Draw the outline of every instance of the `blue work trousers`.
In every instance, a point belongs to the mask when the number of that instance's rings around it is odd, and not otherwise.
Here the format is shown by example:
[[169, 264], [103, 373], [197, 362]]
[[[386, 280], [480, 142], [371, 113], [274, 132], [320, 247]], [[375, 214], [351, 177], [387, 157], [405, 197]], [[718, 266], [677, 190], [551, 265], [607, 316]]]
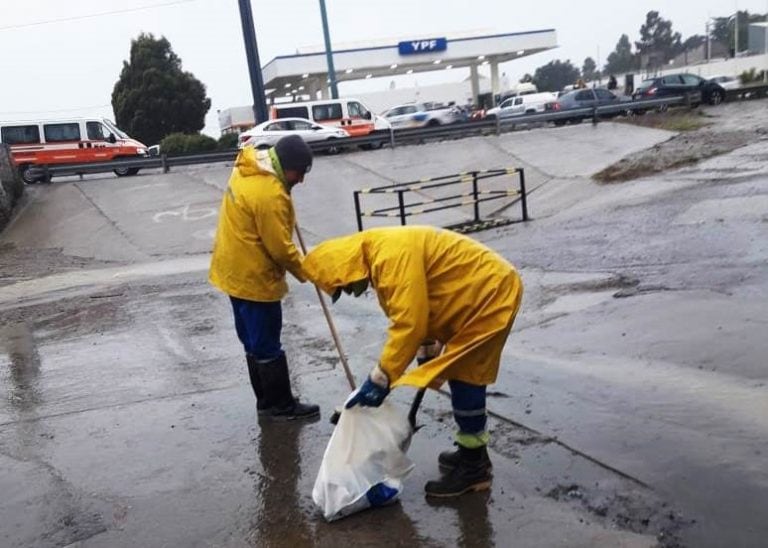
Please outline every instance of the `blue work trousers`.
[[461, 433], [474, 435], [484, 433], [486, 428], [487, 419], [486, 408], [486, 385], [475, 385], [456, 380], [449, 381], [454, 418], [458, 426]]
[[284, 355], [281, 343], [282, 315], [281, 301], [264, 302], [249, 301], [230, 296], [234, 315], [236, 331], [239, 339], [243, 345], [246, 353], [254, 356], [258, 361], [270, 361]]

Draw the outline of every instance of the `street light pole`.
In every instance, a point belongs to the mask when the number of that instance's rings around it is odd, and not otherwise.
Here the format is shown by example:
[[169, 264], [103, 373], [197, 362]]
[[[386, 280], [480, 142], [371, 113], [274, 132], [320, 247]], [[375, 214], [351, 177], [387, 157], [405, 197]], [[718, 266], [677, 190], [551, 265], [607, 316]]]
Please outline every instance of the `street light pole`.
[[320, 5], [322, 22], [324, 37], [327, 62], [328, 70], [329, 82], [331, 90], [332, 99], [338, 99], [338, 90], [335, 70], [333, 60], [333, 55], [326, 11], [325, 0], [320, 0]]
[[711, 49], [710, 26], [710, 22], [708, 18], [705, 25], [706, 31], [706, 60], [709, 64], [711, 57]]
[[250, 78], [253, 98], [253, 106], [255, 122], [257, 124], [264, 122], [268, 120], [268, 114], [266, 105], [263, 78], [261, 70], [257, 45], [252, 11], [250, 0], [238, 0]]

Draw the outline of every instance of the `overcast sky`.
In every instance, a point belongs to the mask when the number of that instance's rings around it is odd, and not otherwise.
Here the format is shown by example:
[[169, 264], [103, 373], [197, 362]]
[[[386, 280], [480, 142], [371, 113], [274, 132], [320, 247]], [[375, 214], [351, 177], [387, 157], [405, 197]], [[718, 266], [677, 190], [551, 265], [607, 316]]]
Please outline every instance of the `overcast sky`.
[[[23, 0], [0, 0], [0, 120], [77, 116], [103, 116], [112, 118], [111, 93], [129, 51], [131, 39], [143, 31], [166, 36], [186, 69], [206, 84], [212, 105], [204, 132], [218, 137], [216, 110], [252, 103], [237, 0]], [[647, 11], [654, 9], [673, 21], [673, 28], [685, 36], [704, 33], [706, 17], [733, 13], [737, 8], [762, 13], [768, 12], [768, 0], [689, 0], [647, 1], [547, 0], [543, 1], [473, 0], [326, 0], [332, 39], [337, 44], [396, 37], [413, 39], [471, 32], [479, 34], [514, 32], [555, 28], [560, 48], [506, 64], [501, 68], [513, 81], [554, 58], [569, 59], [579, 66], [588, 55], [603, 63], [622, 33], [627, 33], [634, 42]], [[294, 54], [297, 48], [323, 44], [318, 0], [252, 0], [256, 30], [262, 65], [278, 55]], [[377, 79], [353, 88], [342, 88], [342, 92], [387, 89], [390, 80]], [[443, 71], [438, 77], [456, 82], [469, 75], [467, 70]], [[436, 77], [419, 76], [419, 84], [432, 83]]]

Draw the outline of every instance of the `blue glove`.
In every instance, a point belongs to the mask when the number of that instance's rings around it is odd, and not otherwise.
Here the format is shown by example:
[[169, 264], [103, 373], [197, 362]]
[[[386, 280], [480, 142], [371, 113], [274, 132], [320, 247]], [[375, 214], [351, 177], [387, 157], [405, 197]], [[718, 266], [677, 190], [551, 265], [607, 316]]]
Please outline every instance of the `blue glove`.
[[[348, 409], [356, 405], [368, 407], [379, 407], [389, 393], [388, 380], [385, 374], [377, 367], [366, 380], [353, 396], [346, 403], [345, 408]], [[379, 381], [383, 381], [384, 386], [372, 380], [374, 374]]]

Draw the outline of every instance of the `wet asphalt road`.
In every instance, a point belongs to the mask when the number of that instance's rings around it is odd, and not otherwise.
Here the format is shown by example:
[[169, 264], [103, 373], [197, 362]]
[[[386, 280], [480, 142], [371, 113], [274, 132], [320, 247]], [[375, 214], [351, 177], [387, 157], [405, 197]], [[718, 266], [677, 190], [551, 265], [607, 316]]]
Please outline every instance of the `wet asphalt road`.
[[[331, 427], [325, 419], [348, 392], [313, 289], [295, 283], [285, 305], [284, 341], [301, 396], [322, 404], [324, 419], [307, 425], [259, 425], [225, 298], [205, 284], [206, 254], [228, 168], [219, 166], [125, 179], [107, 178], [32, 187], [26, 207], [0, 240], [3, 263], [0, 290], [0, 492], [0, 544], [11, 546], [335, 546], [339, 544], [453, 546], [651, 546], [658, 542], [691, 546], [763, 546], [768, 508], [766, 342], [768, 143], [761, 142], [697, 166], [633, 183], [599, 187], [585, 177], [627, 154], [669, 137], [665, 132], [605, 124], [523, 133], [319, 159], [306, 184], [295, 192], [299, 219], [309, 243], [355, 230], [351, 189], [474, 169], [525, 166], [534, 221], [476, 234], [522, 269], [527, 299], [504, 354], [502, 370], [491, 401], [495, 482], [492, 491], [436, 506], [423, 498], [422, 484], [437, 473], [435, 454], [451, 445], [449, 400], [436, 392], [428, 394], [411, 454], [417, 467], [408, 480], [402, 504], [328, 525], [313, 510], [310, 491]], [[333, 313], [358, 379], [374, 364], [387, 325], [373, 298], [338, 302]], [[465, 219], [472, 212], [456, 211], [424, 221], [439, 224]], [[406, 406], [412, 394], [404, 388], [392, 396]], [[520, 211], [513, 205], [500, 213], [514, 219]]]

